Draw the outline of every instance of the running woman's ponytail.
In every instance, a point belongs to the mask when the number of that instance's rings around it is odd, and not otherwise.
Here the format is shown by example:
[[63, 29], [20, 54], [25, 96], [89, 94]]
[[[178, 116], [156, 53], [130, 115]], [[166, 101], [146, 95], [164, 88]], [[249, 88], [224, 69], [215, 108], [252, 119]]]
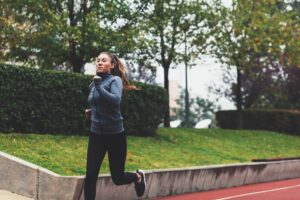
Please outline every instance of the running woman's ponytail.
[[103, 52], [99, 54], [104, 54], [108, 55], [111, 59], [111, 61], [114, 65], [114, 67], [111, 71], [111, 74], [115, 76], [119, 76], [122, 79], [123, 87], [124, 90], [137, 90], [139, 89], [135, 86], [130, 84], [126, 76], [126, 70], [124, 65], [117, 56], [109, 52]]

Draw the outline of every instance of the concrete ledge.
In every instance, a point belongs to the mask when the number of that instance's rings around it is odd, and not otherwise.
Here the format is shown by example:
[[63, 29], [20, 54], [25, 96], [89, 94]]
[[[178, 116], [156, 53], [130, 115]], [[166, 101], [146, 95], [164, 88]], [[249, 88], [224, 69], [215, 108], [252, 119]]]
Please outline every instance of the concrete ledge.
[[30, 198], [15, 194], [16, 193], [9, 192], [5, 190], [0, 190], [0, 199], [3, 200], [35, 200], [32, 198]]
[[[217, 165], [187, 168], [158, 170], [146, 171], [147, 187], [143, 199], [154, 198], [160, 196], [166, 196], [191, 192], [210, 190], [264, 182], [296, 178], [300, 178], [300, 160], [285, 160], [285, 161], [242, 163], [226, 165]], [[84, 176], [61, 176], [50, 171], [7, 154], [0, 152], [0, 188], [22, 195], [36, 199], [47, 200], [83, 200], [83, 192]], [[109, 175], [102, 175], [98, 178], [97, 187], [97, 195], [96, 199], [111, 200], [119, 199], [126, 200], [138, 199], [135, 194], [134, 188], [134, 184], [122, 186], [115, 186], [112, 181]]]
[[39, 171], [38, 166], [10, 155], [2, 152], [0, 152], [0, 189], [8, 190], [14, 193], [22, 195], [33, 198], [37, 198], [37, 184]]

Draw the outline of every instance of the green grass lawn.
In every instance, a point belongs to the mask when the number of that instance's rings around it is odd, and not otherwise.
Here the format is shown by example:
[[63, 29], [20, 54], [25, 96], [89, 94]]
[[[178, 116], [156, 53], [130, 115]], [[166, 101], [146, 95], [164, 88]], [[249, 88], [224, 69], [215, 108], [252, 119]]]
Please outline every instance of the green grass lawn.
[[[215, 129], [201, 129], [203, 130], [178, 128], [179, 129], [163, 128], [158, 130], [157, 137], [142, 137], [128, 136], [128, 148], [126, 170], [133, 171], [138, 168], [147, 169], [172, 168], [217, 164], [249, 162], [254, 158], [287, 157], [291, 157], [300, 156], [300, 137], [264, 131], [243, 131]], [[6, 134], [0, 133], [0, 150], [41, 166], [62, 175], [84, 175], [85, 171], [87, 144], [88, 138], [80, 136], [60, 136], [29, 134]], [[101, 173], [105, 173], [109, 172], [107, 159], [106, 157], [101, 169]]]

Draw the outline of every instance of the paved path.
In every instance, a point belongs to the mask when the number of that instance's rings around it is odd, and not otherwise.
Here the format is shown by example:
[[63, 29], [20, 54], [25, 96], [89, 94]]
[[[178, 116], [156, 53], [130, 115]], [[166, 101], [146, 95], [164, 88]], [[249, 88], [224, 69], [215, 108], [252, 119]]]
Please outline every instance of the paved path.
[[21, 196], [10, 192], [4, 190], [0, 190], [0, 200], [34, 200], [34, 199], [26, 197]]
[[257, 184], [250, 185], [224, 189], [210, 191], [204, 192], [191, 193], [187, 194], [161, 198], [157, 198], [156, 200], [216, 200], [300, 200], [300, 179], [292, 179], [290, 180], [278, 181], [274, 182]]

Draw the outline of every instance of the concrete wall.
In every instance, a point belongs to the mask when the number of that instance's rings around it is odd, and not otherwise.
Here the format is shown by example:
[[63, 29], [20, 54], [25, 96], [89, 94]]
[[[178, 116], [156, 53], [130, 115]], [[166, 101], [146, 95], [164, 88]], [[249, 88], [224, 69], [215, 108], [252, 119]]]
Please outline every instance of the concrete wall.
[[[300, 160], [291, 160], [289, 161], [284, 161], [222, 165], [207, 166], [181, 169], [172, 169], [147, 171], [146, 175], [147, 183], [147, 188], [143, 199], [154, 198], [160, 196], [165, 196], [192, 192], [209, 190], [243, 185], [248, 184], [295, 178], [300, 178]], [[22, 195], [37, 199], [46, 200], [83, 200], [83, 190], [84, 176], [61, 176], [50, 171], [17, 158], [4, 153], [0, 152], [0, 189], [4, 189]], [[134, 184], [122, 186], [115, 186], [112, 181], [109, 175], [102, 175], [98, 178], [97, 187], [97, 199], [110, 200], [114, 200], [118, 199], [127, 200], [137, 199], [134, 188]]]
[[30, 197], [36, 198], [37, 196], [37, 186], [39, 170], [38, 169], [39, 167], [35, 165], [17, 158], [4, 153], [0, 152], [0, 189], [4, 189], [15, 193]]

